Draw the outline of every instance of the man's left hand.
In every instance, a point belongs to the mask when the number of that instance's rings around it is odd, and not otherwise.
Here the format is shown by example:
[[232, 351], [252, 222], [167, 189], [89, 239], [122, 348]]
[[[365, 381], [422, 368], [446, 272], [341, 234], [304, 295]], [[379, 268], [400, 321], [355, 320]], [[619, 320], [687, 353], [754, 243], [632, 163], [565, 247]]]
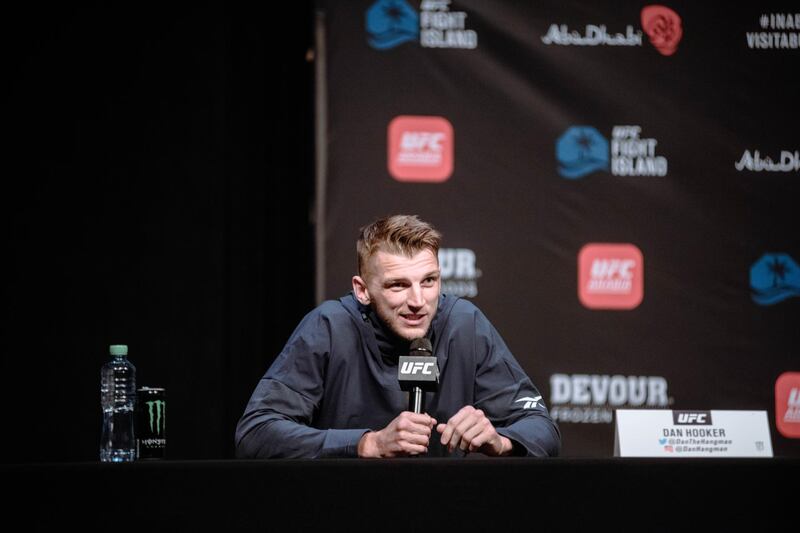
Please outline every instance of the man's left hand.
[[445, 423], [441, 423], [436, 426], [436, 430], [441, 434], [441, 442], [451, 452], [457, 448], [466, 452], [478, 452], [491, 456], [499, 456], [510, 455], [513, 449], [513, 444], [509, 439], [497, 433], [496, 429], [482, 410], [466, 405]]

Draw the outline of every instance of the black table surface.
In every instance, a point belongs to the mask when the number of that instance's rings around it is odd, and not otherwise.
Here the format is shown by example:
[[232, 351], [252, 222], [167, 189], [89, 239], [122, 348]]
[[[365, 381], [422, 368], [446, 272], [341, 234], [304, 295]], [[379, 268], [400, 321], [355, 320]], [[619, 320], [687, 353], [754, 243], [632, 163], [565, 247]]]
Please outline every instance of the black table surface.
[[313, 460], [168, 460], [113, 464], [95, 462], [0, 465], [5, 495], [2, 499], [6, 524], [20, 523], [25, 526], [6, 531], [39, 531], [77, 527], [81, 530], [135, 531], [375, 531], [382, 530], [425, 531], [486, 531], [490, 530], [537, 531], [556, 527], [564, 531], [610, 527], [617, 531], [780, 530], [785, 518], [795, 525], [800, 459], [698, 458], [666, 459], [615, 458], [597, 459], [569, 458], [534, 459], [477, 457], [464, 459], [425, 459], [413, 458], [382, 460], [339, 459]]

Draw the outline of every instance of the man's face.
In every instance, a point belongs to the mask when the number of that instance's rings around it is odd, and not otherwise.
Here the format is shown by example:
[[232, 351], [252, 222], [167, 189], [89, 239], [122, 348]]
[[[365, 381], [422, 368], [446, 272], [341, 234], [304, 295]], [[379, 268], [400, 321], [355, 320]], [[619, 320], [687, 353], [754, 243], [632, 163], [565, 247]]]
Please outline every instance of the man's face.
[[437, 310], [440, 291], [440, 276], [438, 258], [430, 249], [425, 249], [410, 257], [379, 251], [370, 258], [365, 274], [366, 280], [357, 275], [353, 279], [353, 286], [357, 297], [361, 302], [370, 304], [375, 310], [379, 318], [398, 336], [409, 341], [425, 336]]

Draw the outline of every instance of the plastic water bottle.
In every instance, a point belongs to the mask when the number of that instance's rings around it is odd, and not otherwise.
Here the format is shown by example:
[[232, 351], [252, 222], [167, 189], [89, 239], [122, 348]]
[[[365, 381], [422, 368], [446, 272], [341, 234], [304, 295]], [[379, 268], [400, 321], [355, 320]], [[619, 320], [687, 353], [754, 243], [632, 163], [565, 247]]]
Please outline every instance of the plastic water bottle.
[[108, 348], [112, 359], [101, 367], [101, 403], [103, 415], [103, 421], [100, 446], [100, 460], [104, 462], [128, 462], [136, 460], [136, 442], [134, 432], [136, 393], [135, 366], [127, 359], [128, 349], [127, 345], [112, 345]]

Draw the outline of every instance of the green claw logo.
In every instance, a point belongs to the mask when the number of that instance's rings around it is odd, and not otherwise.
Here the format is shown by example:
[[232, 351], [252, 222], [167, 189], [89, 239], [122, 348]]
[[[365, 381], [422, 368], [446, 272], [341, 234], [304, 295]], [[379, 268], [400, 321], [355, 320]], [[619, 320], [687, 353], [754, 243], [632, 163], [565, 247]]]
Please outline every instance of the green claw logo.
[[148, 408], [150, 431], [153, 432], [160, 436], [165, 429], [165, 401], [161, 400], [154, 400], [145, 402]]

